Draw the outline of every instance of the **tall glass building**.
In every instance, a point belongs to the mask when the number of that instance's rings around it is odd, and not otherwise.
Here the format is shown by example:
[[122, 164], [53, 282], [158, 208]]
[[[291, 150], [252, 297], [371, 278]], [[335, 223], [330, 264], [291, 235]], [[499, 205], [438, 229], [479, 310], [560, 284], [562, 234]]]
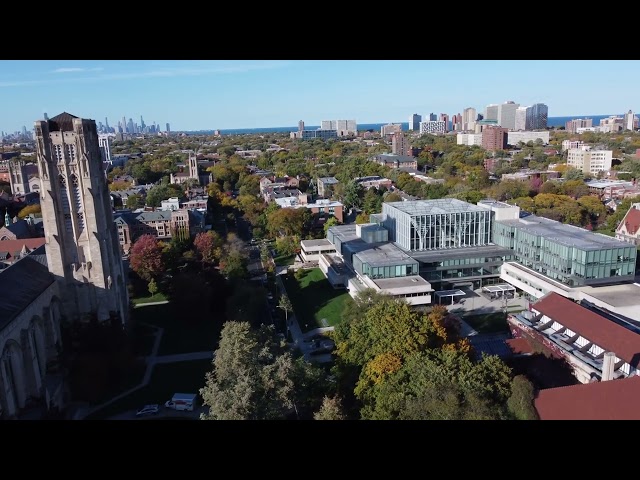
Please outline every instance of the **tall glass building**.
[[489, 245], [491, 241], [491, 229], [492, 215], [491, 211], [457, 199], [447, 198], [434, 200], [383, 203], [382, 216], [382, 223], [389, 232], [389, 239], [406, 251], [417, 252], [430, 250], [453, 249]]

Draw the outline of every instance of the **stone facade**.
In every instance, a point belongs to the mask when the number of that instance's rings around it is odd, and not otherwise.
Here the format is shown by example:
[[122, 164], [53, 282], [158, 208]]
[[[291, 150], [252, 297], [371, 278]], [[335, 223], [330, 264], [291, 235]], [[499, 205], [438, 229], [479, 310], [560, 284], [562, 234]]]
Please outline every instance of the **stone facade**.
[[99, 320], [108, 320], [111, 312], [118, 312], [125, 322], [128, 309], [128, 298], [120, 253], [110, 205], [110, 198], [104, 173], [95, 121], [63, 113], [47, 121], [35, 121], [37, 160], [41, 183], [40, 200], [44, 225], [48, 268], [60, 285], [61, 299], [64, 307], [71, 317], [78, 318], [89, 313], [97, 313]]

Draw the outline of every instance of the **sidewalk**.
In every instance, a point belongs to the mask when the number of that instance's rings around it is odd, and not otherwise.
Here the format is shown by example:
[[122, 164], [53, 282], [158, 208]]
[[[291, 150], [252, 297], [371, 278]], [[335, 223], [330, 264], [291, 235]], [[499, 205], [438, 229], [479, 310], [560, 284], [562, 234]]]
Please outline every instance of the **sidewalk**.
[[[150, 381], [155, 365], [205, 359], [213, 359], [213, 352], [192, 352], [183, 354], [163, 355], [158, 357], [157, 353], [165, 330], [159, 327], [151, 326], [156, 329], [154, 344], [151, 354], [145, 358], [146, 366], [145, 374], [140, 384], [118, 395], [99, 405], [89, 408], [79, 409], [73, 416], [72, 420], [81, 420], [122, 398], [148, 385]], [[131, 419], [130, 411], [125, 413], [117, 416], [120, 417], [128, 415]], [[156, 303], [142, 304], [142, 306], [152, 305]], [[157, 302], [161, 304], [167, 302]]]

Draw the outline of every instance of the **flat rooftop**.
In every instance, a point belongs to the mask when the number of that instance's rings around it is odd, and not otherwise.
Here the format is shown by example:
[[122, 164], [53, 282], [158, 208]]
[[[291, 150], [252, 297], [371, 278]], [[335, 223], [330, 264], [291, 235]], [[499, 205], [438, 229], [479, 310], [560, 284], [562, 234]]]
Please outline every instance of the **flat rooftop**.
[[602, 234], [591, 232], [585, 229], [534, 215], [530, 215], [524, 218], [511, 220], [496, 220], [497, 223], [515, 227], [523, 231], [537, 236], [541, 236], [554, 242], [567, 246], [574, 247], [584, 250], [598, 250], [612, 248], [620, 248], [629, 247], [630, 244]]
[[363, 245], [349, 245], [347, 248], [355, 254], [363, 263], [367, 263], [372, 267], [386, 266], [415, 263], [415, 260], [409, 255], [392, 243], [367, 243], [363, 242]]
[[417, 261], [426, 263], [467, 258], [471, 258], [487, 256], [498, 257], [513, 255], [513, 250], [496, 245], [485, 245], [487, 246], [467, 247], [463, 247], [440, 250], [434, 250], [415, 252], [408, 252], [409, 255]]
[[386, 291], [392, 295], [408, 294], [415, 293], [423, 293], [427, 291], [433, 291], [430, 283], [426, 280], [419, 276], [409, 276], [407, 277], [400, 277], [370, 280], [374, 283], [382, 290]]
[[300, 242], [302, 246], [307, 248], [322, 247], [333, 247], [333, 244], [326, 239], [314, 239], [312, 240], [304, 240]]
[[429, 215], [455, 213], [472, 212], [486, 212], [486, 209], [454, 198], [445, 198], [441, 199], [407, 201], [397, 202], [383, 203], [383, 213], [386, 208], [393, 208], [410, 215]]
[[633, 186], [633, 183], [629, 181], [623, 181], [603, 180], [594, 181], [586, 182], [585, 183], [588, 187], [597, 188], [604, 188], [616, 186], [629, 186], [629, 187]]
[[624, 284], [601, 286], [589, 286], [577, 287], [576, 289], [598, 300], [614, 307], [635, 307], [640, 309], [640, 285], [636, 283], [624, 283]]
[[507, 203], [489, 199], [485, 199], [487, 200], [482, 200], [477, 204], [480, 205], [480, 204], [496, 208], [515, 208], [515, 206]]
[[361, 239], [357, 236], [356, 229], [356, 224], [350, 224], [348, 225], [343, 225], [333, 226], [328, 229], [328, 232], [330, 232], [343, 243], [344, 243], [358, 239]]

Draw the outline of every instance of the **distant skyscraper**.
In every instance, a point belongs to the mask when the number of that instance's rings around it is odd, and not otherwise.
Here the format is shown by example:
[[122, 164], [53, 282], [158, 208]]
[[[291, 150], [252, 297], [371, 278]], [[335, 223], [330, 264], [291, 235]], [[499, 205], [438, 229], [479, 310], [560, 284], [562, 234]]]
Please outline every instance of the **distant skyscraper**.
[[335, 130], [337, 130], [338, 136], [342, 136], [357, 135], [357, 124], [355, 120], [335, 120]]
[[578, 128], [591, 128], [593, 125], [593, 120], [589, 118], [583, 119], [573, 119], [567, 122], [565, 126], [566, 131], [572, 133], [576, 133]]
[[465, 131], [474, 131], [475, 127], [477, 113], [475, 108], [470, 107], [464, 109], [462, 115], [462, 129]]
[[132, 118], [129, 118], [129, 120], [127, 124], [127, 133], [133, 134], [135, 133], [135, 129], [134, 124]]
[[127, 117], [123, 116], [121, 122], [122, 133], [127, 133], [127, 123], [126, 118]]
[[337, 130], [336, 121], [334, 120], [322, 120], [321, 123], [321, 129], [324, 130]]
[[442, 113], [441, 112], [439, 120], [443, 122], [444, 122], [445, 128], [445, 133], [449, 131], [449, 118], [448, 114]]
[[632, 110], [629, 110], [624, 116], [624, 129], [627, 130], [634, 130], [635, 120], [635, 116]]
[[508, 101], [499, 105], [498, 106], [498, 124], [503, 127], [511, 130], [515, 129], [515, 113], [517, 109], [520, 105], [512, 101]]
[[420, 127], [420, 125], [419, 125], [422, 120], [422, 116], [418, 114], [413, 114], [410, 116], [409, 123], [409, 130], [412, 131], [419, 131]]
[[484, 119], [489, 120], [493, 120], [498, 121], [498, 105], [496, 104], [490, 104], [486, 106], [485, 110]]
[[45, 111], [44, 116], [45, 121], [48, 121], [49, 119], [48, 115]]
[[402, 130], [402, 125], [400, 124], [386, 124], [388, 125], [383, 125], [381, 128], [381, 136], [384, 137], [387, 135], [390, 135], [396, 132], [401, 132]]
[[169, 133], [170, 133], [170, 124], [168, 123], [166, 123], [166, 132]]
[[110, 128], [109, 125], [107, 117], [105, 117], [105, 126], [107, 130], [107, 132], [108, 132]]
[[423, 134], [428, 133], [426, 134], [431, 134], [446, 133], [447, 129], [445, 121], [430, 121], [424, 122], [420, 122], [420, 133]]
[[429, 116], [429, 121], [437, 121], [437, 115], [433, 113], [430, 113]]
[[300, 132], [304, 130], [304, 122], [303, 120], [299, 120], [298, 125], [298, 131]]
[[528, 130], [527, 125], [527, 116], [528, 110], [532, 107], [517, 107], [515, 114], [515, 123], [514, 130], [523, 131]]
[[143, 119], [142, 115], [141, 114], [140, 121], [141, 119], [140, 128], [143, 132], [145, 127], [146, 126]]
[[548, 109], [547, 105], [540, 103], [528, 107], [527, 111], [526, 130], [541, 130], [547, 128], [548, 120]]

